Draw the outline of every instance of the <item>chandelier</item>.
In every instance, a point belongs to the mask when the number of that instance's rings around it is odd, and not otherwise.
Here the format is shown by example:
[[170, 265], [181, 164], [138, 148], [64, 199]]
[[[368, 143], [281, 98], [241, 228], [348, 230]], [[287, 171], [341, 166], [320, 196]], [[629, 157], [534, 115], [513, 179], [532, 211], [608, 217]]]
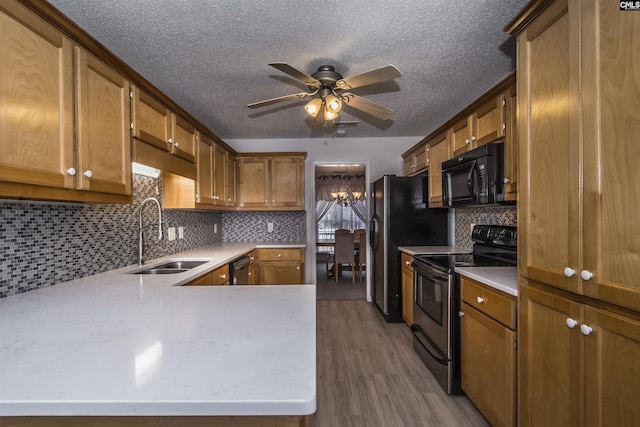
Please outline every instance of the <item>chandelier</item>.
[[345, 207], [349, 206], [355, 203], [362, 198], [362, 193], [358, 191], [340, 191], [338, 192], [332, 192], [331, 196], [334, 202], [339, 205]]

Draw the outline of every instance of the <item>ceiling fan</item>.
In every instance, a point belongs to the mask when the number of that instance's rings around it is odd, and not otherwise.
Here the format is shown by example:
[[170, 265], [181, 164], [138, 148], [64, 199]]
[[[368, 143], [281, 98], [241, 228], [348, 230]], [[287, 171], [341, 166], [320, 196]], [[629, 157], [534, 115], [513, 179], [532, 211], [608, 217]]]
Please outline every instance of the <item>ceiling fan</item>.
[[311, 117], [316, 118], [322, 111], [325, 120], [333, 120], [338, 117], [338, 113], [344, 104], [362, 111], [381, 120], [388, 120], [395, 111], [349, 92], [348, 90], [401, 77], [400, 71], [394, 66], [390, 65], [354, 76], [345, 78], [330, 65], [321, 65], [315, 73], [308, 75], [285, 63], [270, 63], [269, 65], [291, 76], [307, 85], [310, 91], [283, 96], [246, 105], [250, 108], [258, 108], [281, 102], [309, 97], [314, 98], [305, 105], [305, 110]]

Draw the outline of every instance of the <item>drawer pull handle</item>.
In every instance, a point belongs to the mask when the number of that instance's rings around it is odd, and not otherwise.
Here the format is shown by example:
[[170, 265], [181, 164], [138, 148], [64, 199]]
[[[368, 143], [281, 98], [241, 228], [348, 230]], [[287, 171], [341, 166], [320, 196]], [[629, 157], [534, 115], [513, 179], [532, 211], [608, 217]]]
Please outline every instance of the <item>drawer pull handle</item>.
[[478, 296], [477, 299], [476, 298], [478, 304], [480, 304], [484, 302], [486, 300], [482, 297]]
[[573, 329], [578, 323], [575, 319], [571, 318], [567, 318], [566, 321], [565, 321], [568, 328]]

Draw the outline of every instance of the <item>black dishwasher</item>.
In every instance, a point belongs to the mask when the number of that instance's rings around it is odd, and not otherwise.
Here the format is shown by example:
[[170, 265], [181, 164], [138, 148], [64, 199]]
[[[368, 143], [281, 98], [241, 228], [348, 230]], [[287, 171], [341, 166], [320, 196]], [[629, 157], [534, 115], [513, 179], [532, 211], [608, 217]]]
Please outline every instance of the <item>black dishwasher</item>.
[[230, 285], [249, 285], [249, 279], [248, 270], [250, 262], [250, 258], [247, 254], [236, 259], [229, 264]]

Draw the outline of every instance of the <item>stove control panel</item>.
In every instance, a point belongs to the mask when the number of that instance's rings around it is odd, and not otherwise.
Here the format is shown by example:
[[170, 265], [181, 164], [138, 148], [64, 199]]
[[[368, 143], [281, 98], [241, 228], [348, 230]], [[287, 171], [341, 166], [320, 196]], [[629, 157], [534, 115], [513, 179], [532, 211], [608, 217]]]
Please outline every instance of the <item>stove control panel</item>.
[[517, 247], [517, 227], [498, 225], [475, 225], [472, 232], [472, 241], [483, 243], [488, 243], [496, 245], [512, 247]]

